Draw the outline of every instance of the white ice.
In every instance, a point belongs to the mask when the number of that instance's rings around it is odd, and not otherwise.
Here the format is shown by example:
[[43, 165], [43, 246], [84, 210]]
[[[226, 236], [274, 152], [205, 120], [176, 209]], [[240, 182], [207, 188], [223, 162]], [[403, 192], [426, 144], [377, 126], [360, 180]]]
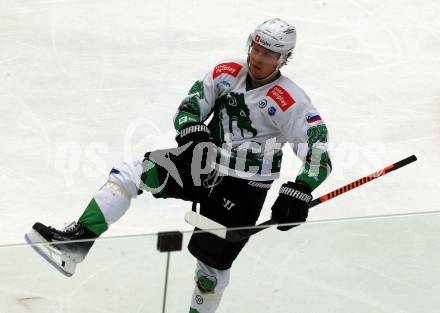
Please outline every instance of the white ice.
[[[179, 102], [195, 80], [199, 78], [217, 61], [226, 57], [245, 57], [245, 43], [250, 30], [269, 17], [279, 16], [297, 25], [298, 41], [293, 60], [282, 71], [306, 90], [328, 125], [332, 143], [333, 174], [313, 194], [318, 196], [413, 154], [419, 158], [417, 162], [313, 209], [310, 213], [310, 221], [439, 210], [440, 144], [440, 6], [437, 1], [370, 1], [364, 0], [342, 1], [282, 1], [215, 1], [65, 0], [1, 0], [0, 5], [0, 154], [0, 244], [21, 243], [25, 233], [36, 220], [57, 226], [77, 218], [95, 192], [104, 182], [113, 164], [124, 158], [142, 156], [145, 151], [173, 145], [172, 118]], [[132, 208], [120, 222], [107, 232], [106, 236], [152, 233], [169, 229], [191, 230], [182, 218], [190, 204], [176, 200], [157, 200], [147, 194], [132, 202]], [[300, 165], [286, 146], [281, 178], [270, 192], [260, 221], [268, 219], [279, 184], [295, 177]]]

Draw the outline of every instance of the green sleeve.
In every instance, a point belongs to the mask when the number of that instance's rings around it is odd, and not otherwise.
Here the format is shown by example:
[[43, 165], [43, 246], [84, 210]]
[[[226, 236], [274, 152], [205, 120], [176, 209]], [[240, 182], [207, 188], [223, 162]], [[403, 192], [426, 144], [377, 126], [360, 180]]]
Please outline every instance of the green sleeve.
[[306, 159], [300, 172], [296, 178], [296, 181], [300, 181], [306, 183], [312, 191], [318, 187], [329, 175], [332, 169], [332, 165], [327, 148], [328, 131], [324, 123], [320, 125], [309, 128], [307, 132], [308, 142], [308, 149]]
[[174, 126], [177, 131], [180, 131], [183, 127], [189, 123], [201, 121], [200, 100], [204, 99], [204, 86], [202, 81], [196, 81], [189, 91], [188, 96], [185, 97], [180, 105], [176, 114], [174, 118]]

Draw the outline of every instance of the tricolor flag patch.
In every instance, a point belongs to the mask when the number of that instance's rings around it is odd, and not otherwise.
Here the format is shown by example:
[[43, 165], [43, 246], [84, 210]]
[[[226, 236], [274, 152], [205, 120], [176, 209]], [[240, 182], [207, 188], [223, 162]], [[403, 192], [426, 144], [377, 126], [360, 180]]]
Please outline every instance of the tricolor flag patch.
[[309, 124], [312, 123], [316, 122], [322, 119], [321, 118], [319, 115], [314, 115], [312, 116], [308, 116], [307, 119], [306, 119]]

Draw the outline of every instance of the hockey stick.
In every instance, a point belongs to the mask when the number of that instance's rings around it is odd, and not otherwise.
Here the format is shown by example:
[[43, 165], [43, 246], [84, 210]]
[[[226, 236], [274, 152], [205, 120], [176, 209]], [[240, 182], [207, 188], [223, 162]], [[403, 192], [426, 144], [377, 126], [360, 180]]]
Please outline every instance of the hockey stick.
[[[270, 219], [252, 228], [236, 229], [230, 229], [194, 211], [188, 211], [185, 216], [185, 220], [190, 224], [202, 230], [213, 234], [221, 238], [231, 242], [236, 242], [244, 240], [257, 233], [271, 226], [278, 225], [277, 221]], [[417, 160], [416, 156], [413, 155], [388, 166], [382, 169], [328, 193], [314, 200], [309, 203], [309, 208], [311, 208], [336, 197], [351, 190], [400, 168], [409, 164]]]

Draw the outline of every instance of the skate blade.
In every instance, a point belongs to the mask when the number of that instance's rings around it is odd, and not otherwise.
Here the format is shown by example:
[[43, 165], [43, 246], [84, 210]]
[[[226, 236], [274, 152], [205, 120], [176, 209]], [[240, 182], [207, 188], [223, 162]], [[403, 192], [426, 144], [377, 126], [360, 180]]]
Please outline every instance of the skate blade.
[[50, 264], [61, 273], [67, 277], [71, 277], [75, 272], [76, 267], [76, 263], [65, 257], [61, 251], [52, 246], [48, 244], [44, 245], [40, 243], [48, 243], [44, 238], [35, 231], [30, 232], [25, 234], [25, 239], [28, 244], [31, 244], [31, 247], [42, 257]]

